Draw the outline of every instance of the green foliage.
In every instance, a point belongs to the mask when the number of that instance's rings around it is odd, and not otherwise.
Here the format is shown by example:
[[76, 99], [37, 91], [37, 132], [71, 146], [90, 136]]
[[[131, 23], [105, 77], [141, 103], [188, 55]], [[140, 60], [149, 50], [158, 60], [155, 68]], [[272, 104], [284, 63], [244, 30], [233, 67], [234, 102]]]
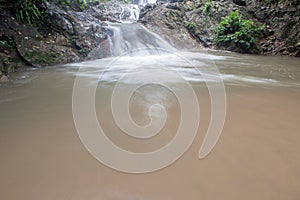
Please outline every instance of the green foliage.
[[185, 24], [184, 24], [187, 29], [194, 29], [196, 26], [195, 22], [185, 21]]
[[73, 35], [71, 38], [72, 42], [77, 42], [75, 41], [79, 38], [78, 37], [77, 35]]
[[88, 52], [86, 48], [81, 48], [79, 51], [80, 54], [84, 56], [88, 56], [87, 55]]
[[80, 6], [81, 10], [85, 10], [89, 7], [88, 6], [87, 0], [77, 0], [77, 1]]
[[11, 50], [14, 50], [15, 48], [15, 42], [13, 38], [11, 37], [7, 38], [0, 38], [0, 48], [2, 47], [7, 48]]
[[264, 27], [265, 26], [260, 26], [256, 23], [251, 20], [243, 20], [238, 12], [239, 11], [233, 11], [229, 16], [222, 18], [222, 19], [219, 25], [217, 26], [215, 30], [216, 34], [215, 39], [218, 45], [225, 46], [229, 46], [233, 44], [242, 52], [251, 52], [257, 50], [257, 45], [256, 47], [257, 40], [260, 36], [261, 31]]
[[[102, 1], [98, 0], [75, 0], [76, 4], [78, 4], [81, 10], [84, 11], [88, 9], [89, 8], [89, 4], [98, 4]], [[108, 2], [108, 0], [103, 0], [103, 2]]]
[[66, 6], [70, 6], [71, 4], [71, 0], [50, 0], [53, 2], [59, 4], [57, 5]]
[[74, 6], [83, 11], [87, 10], [89, 7], [89, 3], [98, 3], [101, 1], [99, 0], [51, 0], [51, 2], [56, 3], [56, 4], [64, 7], [64, 6], [69, 7], [73, 7], [74, 9]]
[[18, 22], [26, 22], [30, 24], [31, 25], [36, 25], [38, 22], [41, 16], [41, 12], [37, 7], [33, 1], [34, 0], [21, 0], [23, 1], [18, 1], [15, 12], [16, 14], [16, 18]]
[[203, 12], [206, 13], [210, 12], [211, 8], [211, 0], [208, 0], [204, 5], [202, 9]]

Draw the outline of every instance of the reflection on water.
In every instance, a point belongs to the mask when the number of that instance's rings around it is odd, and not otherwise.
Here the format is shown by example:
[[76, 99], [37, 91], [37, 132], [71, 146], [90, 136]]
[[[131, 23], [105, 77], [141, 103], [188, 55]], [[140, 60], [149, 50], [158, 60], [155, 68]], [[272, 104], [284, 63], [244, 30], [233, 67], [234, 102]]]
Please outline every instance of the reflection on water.
[[[299, 157], [300, 147], [299, 123], [300, 113], [300, 70], [299, 59], [242, 55], [231, 53], [212, 52], [209, 54], [184, 52], [177, 56], [173, 54], [151, 55], [144, 57], [122, 57], [114, 60], [110, 58], [22, 73], [13, 75], [14, 83], [0, 87], [0, 199], [114, 199], [146, 199], [176, 200], [189, 199], [298, 199], [300, 195], [300, 161]], [[175, 78], [169, 76], [168, 70], [174, 71], [193, 84], [199, 103], [201, 120], [196, 139], [189, 150], [174, 164], [162, 170], [150, 174], [135, 175], [118, 172], [106, 167], [94, 159], [83, 147], [76, 132], [72, 116], [72, 89], [78, 67], [82, 68], [81, 73], [76, 75], [84, 77], [92, 83], [99, 82], [95, 98], [98, 120], [106, 131], [107, 135], [116, 145], [131, 151], [143, 152], [152, 151], [163, 146], [173, 138], [180, 121], [180, 110], [178, 102], [172, 92], [158, 85], [146, 85], [135, 92], [131, 98], [129, 110], [133, 120], [142, 127], [149, 122], [148, 108], [155, 103], [163, 104], [168, 115], [165, 125], [159, 134], [147, 140], [137, 140], [123, 133], [114, 122], [110, 106], [110, 97], [116, 82], [122, 77], [122, 85], [155, 82], [169, 82], [181, 89]], [[197, 156], [211, 117], [210, 98], [204, 82], [215, 82], [219, 76], [225, 82], [227, 99], [227, 117], [221, 138], [210, 155], [200, 161]], [[215, 63], [220, 71], [220, 75], [211, 71], [209, 67]], [[130, 78], [123, 77], [127, 72], [137, 75]]]

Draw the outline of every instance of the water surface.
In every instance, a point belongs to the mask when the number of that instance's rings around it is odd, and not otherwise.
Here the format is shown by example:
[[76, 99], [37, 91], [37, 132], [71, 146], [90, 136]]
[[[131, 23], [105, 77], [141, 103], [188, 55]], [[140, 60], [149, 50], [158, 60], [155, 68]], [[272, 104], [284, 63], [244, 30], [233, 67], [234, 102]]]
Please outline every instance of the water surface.
[[[204, 52], [194, 53], [180, 52], [180, 56], [172, 54], [137, 56], [133, 57], [127, 56], [120, 58], [112, 64], [110, 58], [16, 74], [12, 75], [14, 83], [0, 86], [0, 199], [80, 199], [131, 199], [160, 199], [164, 200], [201, 199], [273, 199], [299, 199], [300, 193], [300, 134], [300, 72], [299, 59], [280, 57], [270, 57], [243, 55], [231, 53], [213, 52], [208, 54]], [[198, 98], [201, 118], [196, 140], [185, 154], [174, 164], [162, 170], [147, 174], [137, 175], [119, 172], [106, 167], [91, 156], [81, 143], [76, 131], [72, 114], [72, 93], [75, 76], [83, 77], [92, 84], [97, 82], [96, 103], [96, 110], [99, 122], [106, 131], [108, 137], [117, 145], [130, 151], [141, 152], [152, 151], [165, 145], [174, 137], [180, 121], [180, 108], [174, 94], [164, 87], [146, 82], [170, 82], [180, 88], [180, 82], [167, 74], [168, 69], [177, 72], [192, 85]], [[150, 121], [147, 114], [149, 105], [159, 102], [166, 108], [168, 116], [165, 126], [157, 136], [147, 140], [136, 140], [123, 133], [115, 124], [110, 110], [110, 96], [117, 81], [124, 85], [143, 83], [147, 84], [135, 92], [130, 103], [130, 113], [137, 124], [144, 125]], [[209, 94], [205, 82], [216, 82], [216, 74], [209, 70], [214, 62], [218, 68], [225, 85], [227, 100], [227, 114], [224, 128], [219, 141], [209, 156], [202, 160], [198, 160], [198, 153], [209, 123], [211, 111]], [[136, 73], [135, 78], [120, 79], [125, 73]], [[205, 81], [200, 73], [207, 74]], [[84, 69], [77, 75], [79, 67]], [[99, 71], [103, 76], [99, 77]]]

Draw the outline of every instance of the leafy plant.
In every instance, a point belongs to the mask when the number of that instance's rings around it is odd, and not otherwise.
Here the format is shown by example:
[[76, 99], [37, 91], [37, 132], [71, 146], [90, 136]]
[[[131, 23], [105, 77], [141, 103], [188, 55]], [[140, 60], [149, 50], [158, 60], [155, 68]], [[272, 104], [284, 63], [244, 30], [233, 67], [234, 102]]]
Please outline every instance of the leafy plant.
[[221, 22], [220, 23], [215, 29], [216, 34], [215, 39], [218, 45], [223, 46], [230, 46], [234, 45], [238, 48], [240, 52], [248, 52], [250, 53], [257, 50], [257, 40], [260, 36], [261, 31], [264, 27], [263, 25], [261, 26], [251, 20], [244, 20], [238, 12], [239, 11], [233, 11], [229, 16], [222, 18]]
[[2, 47], [7, 48], [11, 50], [15, 49], [15, 42], [13, 38], [11, 37], [7, 38], [0, 38], [0, 48]]
[[23, 0], [18, 2], [16, 6], [16, 17], [17, 21], [22, 22], [26, 22], [30, 24], [31, 25], [36, 25], [38, 22], [41, 16], [41, 12], [40, 11], [36, 6], [32, 0]]
[[187, 29], [192, 29], [196, 27], [196, 26], [195, 22], [185, 21], [185, 24], [184, 24]]
[[79, 52], [81, 54], [84, 56], [87, 56], [88, 50], [87, 49], [83, 47], [83, 48], [80, 49]]
[[204, 5], [202, 9], [203, 12], [206, 13], [210, 12], [211, 6], [211, 0], [208, 0]]
[[66, 6], [70, 6], [71, 4], [71, 0], [52, 0], [52, 2], [59, 4], [57, 5]]
[[77, 0], [77, 1], [80, 6], [81, 10], [86, 10], [88, 6], [87, 0]]

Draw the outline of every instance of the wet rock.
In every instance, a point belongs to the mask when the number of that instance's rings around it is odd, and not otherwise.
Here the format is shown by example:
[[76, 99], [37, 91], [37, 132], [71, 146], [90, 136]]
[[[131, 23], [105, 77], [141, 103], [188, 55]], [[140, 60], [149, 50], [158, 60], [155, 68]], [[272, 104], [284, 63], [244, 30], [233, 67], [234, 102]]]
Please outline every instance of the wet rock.
[[260, 46], [265, 47], [269, 47], [270, 43], [271, 42], [267, 41], [260, 44], [262, 45]]
[[0, 83], [8, 83], [9, 82], [9, 78], [8, 77], [4, 75], [0, 75]]
[[270, 26], [271, 25], [268, 25], [265, 27], [264, 34], [266, 37], [273, 35], [275, 32]]
[[161, 36], [175, 47], [183, 49], [195, 49], [200, 48], [203, 46], [197, 42], [185, 27], [185, 22], [184, 11], [178, 8], [183, 7], [182, 3], [170, 3], [168, 4], [159, 5], [153, 6], [145, 6], [141, 11], [139, 22], [143, 23], [147, 28]]
[[183, 8], [185, 11], [186, 12], [192, 11], [193, 10], [197, 8], [194, 2], [192, 1], [187, 1], [183, 6]]
[[57, 29], [61, 30], [69, 34], [73, 34], [74, 33], [72, 21], [72, 17], [71, 19], [67, 12], [61, 9], [57, 6], [53, 4], [46, 2], [47, 10], [48, 13], [51, 18], [52, 26]]
[[180, 2], [184, 2], [186, 0], [170, 0], [170, 3]]
[[185, 1], [160, 5], [155, 8], [144, 8], [141, 13], [140, 22], [146, 25], [149, 29], [162, 35], [173, 44], [178, 47], [193, 48], [201, 48], [205, 47], [209, 48], [213, 48], [213, 39], [215, 32], [215, 28], [223, 17], [228, 16], [233, 10], [238, 10], [247, 17], [246, 9], [235, 4], [233, 4], [227, 1], [222, 2], [220, 1], [212, 1], [210, 4], [210, 8], [206, 10], [204, 8], [206, 1], [199, 0], [197, 1]]
[[289, 52], [288, 51], [284, 51], [283, 53], [282, 51], [282, 55], [289, 55]]
[[297, 51], [297, 47], [295, 46], [288, 46], [287, 48], [288, 52], [293, 53], [296, 51]]
[[299, 47], [297, 51], [293, 56], [298, 57], [300, 57], [300, 49]]
[[299, 17], [295, 17], [300, 15], [300, 10], [295, 8], [299, 5], [299, 1], [295, 0], [290, 1], [280, 2], [275, 5], [266, 4], [262, 1], [252, 0], [247, 0], [247, 5], [246, 9], [248, 13], [252, 14], [252, 18], [256, 18], [267, 25], [264, 33], [265, 39], [272, 41], [269, 45], [273, 47], [271, 52], [265, 51], [264, 54], [274, 54], [295, 55], [295, 52], [297, 52], [297, 48], [294, 48], [300, 40], [300, 28]]
[[283, 52], [286, 51], [286, 47], [283, 47], [279, 49], [279, 52]]
[[246, 0], [233, 0], [234, 3], [240, 6], [246, 6]]
[[175, 10], [181, 11], [181, 8], [179, 4], [177, 3], [169, 3], [166, 5], [166, 9], [167, 8]]
[[[92, 15], [94, 17], [102, 21], [118, 22], [127, 21], [131, 21], [138, 20], [138, 17], [139, 9], [138, 5], [124, 4], [119, 3], [112, 1], [108, 3], [101, 3], [90, 8], [87, 12], [88, 13]], [[132, 14], [133, 11], [133, 16]]]
[[[37, 29], [25, 24], [19, 24], [9, 12], [1, 12], [0, 17], [0, 35], [13, 38], [15, 45], [15, 50], [23, 64], [24, 65], [39, 67], [71, 62], [77, 62], [85, 59], [89, 53], [108, 37], [106, 28], [107, 24], [97, 18], [93, 16], [89, 13], [80, 11], [80, 9], [74, 9], [67, 7], [63, 9], [47, 1], [44, 6], [51, 20], [49, 22], [49, 28], [45, 27], [46, 31], [42, 33], [37, 31]], [[6, 63], [9, 69], [11, 65]]]

